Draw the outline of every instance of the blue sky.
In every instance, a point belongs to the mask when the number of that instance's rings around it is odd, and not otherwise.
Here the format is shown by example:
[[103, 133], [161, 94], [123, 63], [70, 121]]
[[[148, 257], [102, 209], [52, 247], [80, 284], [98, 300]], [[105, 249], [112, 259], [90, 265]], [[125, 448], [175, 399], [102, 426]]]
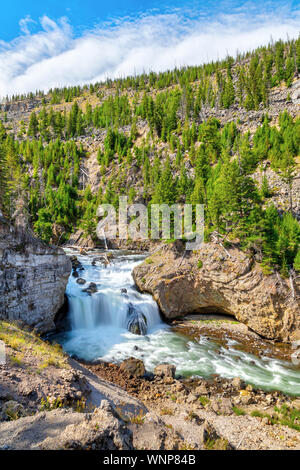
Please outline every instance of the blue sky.
[[150, 1], [126, 0], [97, 1], [93, 0], [46, 0], [38, 2], [34, 0], [10, 0], [1, 5], [0, 28], [0, 96], [39, 89], [47, 89], [51, 87], [86, 83], [149, 70], [161, 70], [177, 66], [197, 64], [222, 57], [229, 53], [234, 55], [237, 50], [245, 51], [268, 42], [271, 36], [275, 39], [298, 36], [300, 28], [300, 0], [288, 1], [283, 0], [258, 2], [237, 0], [205, 1], [154, 0]]
[[1, 5], [0, 28], [0, 39], [9, 41], [16, 37], [20, 32], [20, 28], [19, 21], [23, 18], [30, 16], [35, 22], [30, 24], [30, 30], [33, 32], [38, 30], [38, 22], [39, 18], [45, 15], [54, 20], [56, 20], [64, 16], [68, 18], [74, 29], [74, 33], [77, 37], [84, 31], [94, 27], [104, 22], [109, 21], [127, 16], [134, 17], [141, 13], [154, 12], [159, 12], [164, 13], [176, 9], [184, 9], [191, 14], [199, 14], [200, 12], [207, 17], [224, 13], [229, 13], [235, 9], [247, 5], [257, 5], [257, 11], [264, 9], [267, 11], [271, 11], [279, 7], [287, 8], [291, 11], [299, 9], [299, 0], [285, 1], [280, 0], [259, 2], [258, 1], [248, 2], [237, 0], [209, 0], [205, 1], [181, 0], [107, 0], [103, 1], [99, 0], [46, 0], [42, 1], [30, 0], [10, 0]]
[[[74, 28], [74, 33], [78, 35], [87, 29], [92, 28], [104, 22], [109, 21], [127, 16], [133, 17], [141, 13], [154, 12], [167, 12], [176, 8], [183, 8], [208, 14], [213, 14], [217, 11], [228, 11], [233, 7], [240, 6], [243, 2], [234, 0], [230, 1], [190, 1], [174, 0], [170, 1], [162, 0], [112, 0], [108, 1], [86, 0], [46, 0], [37, 2], [36, 0], [12, 0], [1, 6], [0, 26], [1, 36], [1, 40], [11, 40], [20, 33], [20, 28], [19, 23], [20, 19], [29, 16], [37, 23], [39, 18], [45, 15], [55, 20], [66, 15]], [[30, 30], [35, 32], [38, 28], [38, 24], [31, 23]]]

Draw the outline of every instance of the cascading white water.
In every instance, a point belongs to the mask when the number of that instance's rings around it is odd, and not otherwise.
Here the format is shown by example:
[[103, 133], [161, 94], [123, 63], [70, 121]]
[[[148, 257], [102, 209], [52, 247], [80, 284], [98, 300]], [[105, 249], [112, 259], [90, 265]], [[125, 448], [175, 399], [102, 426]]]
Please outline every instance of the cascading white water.
[[[149, 329], [162, 324], [160, 317], [158, 308], [156, 304], [149, 295], [142, 294], [134, 289], [131, 273], [134, 266], [141, 262], [141, 257], [135, 256], [127, 257], [126, 260], [122, 258], [117, 259], [107, 266], [99, 264], [96, 266], [92, 266], [92, 258], [80, 256], [77, 258], [84, 263], [84, 271], [79, 272], [86, 282], [84, 285], [79, 285], [76, 278], [71, 276], [68, 284], [66, 293], [69, 300], [70, 310], [69, 312], [73, 330], [92, 329], [108, 326], [118, 328], [126, 328], [128, 320], [128, 313], [129, 305], [133, 304], [137, 311], [141, 312], [146, 318]], [[88, 286], [91, 281], [96, 284], [98, 291], [92, 295], [83, 292]]]
[[[130, 318], [130, 306], [145, 318], [148, 334], [165, 327], [161, 320], [157, 305], [150, 295], [141, 294], [135, 289], [131, 274], [133, 267], [140, 263], [143, 257], [134, 255], [123, 257], [118, 256], [107, 266], [98, 262], [96, 266], [92, 266], [93, 256], [78, 256], [78, 260], [83, 264], [84, 269], [78, 273], [86, 282], [83, 286], [77, 282], [78, 278], [71, 275], [68, 283], [66, 292], [69, 302], [69, 313], [72, 329], [63, 340], [64, 349], [69, 353], [90, 361], [100, 358], [108, 354], [112, 347], [117, 343], [127, 342], [128, 335], [137, 336], [131, 334], [127, 328]], [[90, 295], [84, 291], [92, 281], [97, 287], [97, 292]]]
[[[106, 267], [100, 264], [93, 266], [91, 261], [97, 256], [95, 253], [88, 256], [78, 256], [85, 269], [78, 274], [87, 281], [84, 285], [78, 284], [76, 278], [71, 275], [67, 288], [67, 293], [70, 305], [69, 314], [72, 326], [72, 331], [56, 336], [63, 346], [65, 351], [88, 361], [101, 359], [110, 362], [119, 362], [129, 357], [135, 357], [143, 360], [147, 370], [152, 371], [157, 364], [164, 362], [174, 364], [177, 368], [177, 373], [184, 376], [195, 376], [208, 377], [216, 373], [223, 377], [232, 378], [238, 376], [253, 385], [268, 390], [276, 389], [294, 395], [300, 395], [300, 368], [290, 363], [266, 357], [260, 358], [238, 349], [232, 340], [228, 339], [226, 348], [203, 336], [197, 341], [192, 341], [185, 336], [174, 332], [169, 326], [162, 322], [157, 305], [150, 295], [142, 294], [135, 289], [131, 273], [133, 268], [142, 261], [143, 257], [134, 255], [122, 255], [116, 253], [112, 263]], [[146, 318], [147, 334], [143, 336], [131, 333], [127, 328], [130, 315], [130, 306]], [[97, 287], [97, 292], [91, 295], [84, 291], [92, 281]]]

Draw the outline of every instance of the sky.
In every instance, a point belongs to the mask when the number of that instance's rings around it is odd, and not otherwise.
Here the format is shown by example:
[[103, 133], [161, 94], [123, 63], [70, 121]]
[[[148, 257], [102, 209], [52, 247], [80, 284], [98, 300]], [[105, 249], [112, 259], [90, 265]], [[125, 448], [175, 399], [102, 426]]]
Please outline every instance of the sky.
[[259, 2], [247, 0], [196, 1], [192, 0], [154, 0], [150, 1], [132, 0], [45, 0], [41, 3], [34, 0], [10, 0], [1, 5], [0, 28], [0, 96], [51, 88], [95, 82], [152, 70], [159, 71], [181, 66], [199, 64], [248, 50], [267, 43], [272, 39], [298, 37], [300, 29], [300, 0], [289, 1], [279, 0]]

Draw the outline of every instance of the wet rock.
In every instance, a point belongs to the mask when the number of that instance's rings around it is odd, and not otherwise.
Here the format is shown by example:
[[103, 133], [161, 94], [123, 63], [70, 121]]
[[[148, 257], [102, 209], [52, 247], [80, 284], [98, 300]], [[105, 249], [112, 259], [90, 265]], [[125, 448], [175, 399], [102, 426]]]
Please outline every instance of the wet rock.
[[79, 284], [82, 285], [86, 283], [86, 280], [82, 278], [79, 278], [75, 281]]
[[165, 363], [166, 364], [161, 364], [155, 367], [154, 372], [155, 375], [161, 377], [168, 377], [175, 378], [176, 368], [174, 365], [172, 365]]
[[92, 265], [95, 266], [97, 261], [105, 265], [106, 267], [109, 263], [110, 265], [110, 260], [113, 258], [108, 255], [110, 254], [104, 254], [102, 255], [97, 257], [92, 260]]
[[147, 331], [147, 320], [144, 314], [138, 311], [137, 310], [132, 303], [129, 303], [128, 308], [128, 315], [129, 319], [127, 324], [127, 328], [131, 333], [139, 335], [146, 335]]
[[77, 256], [71, 256], [70, 259], [72, 266], [73, 271], [82, 270], [84, 270], [84, 267], [83, 267], [81, 262], [78, 260]]
[[76, 256], [72, 256], [71, 255], [70, 260], [72, 264], [72, 269], [77, 269], [77, 268], [80, 264], [80, 263], [77, 257]]
[[120, 366], [120, 370], [128, 373], [130, 376], [135, 377], [141, 377], [145, 375], [145, 367], [143, 361], [132, 357], [122, 362]]
[[97, 285], [93, 282], [92, 281], [86, 289], [83, 289], [83, 292], [85, 292], [89, 294], [90, 295], [91, 295], [97, 292]]
[[127, 327], [130, 332], [137, 335], [146, 335], [147, 331], [147, 321], [146, 317], [142, 314], [138, 313], [134, 315], [134, 317], [129, 320]]
[[76, 270], [72, 272], [72, 276], [75, 278], [78, 278], [79, 276], [79, 274]]

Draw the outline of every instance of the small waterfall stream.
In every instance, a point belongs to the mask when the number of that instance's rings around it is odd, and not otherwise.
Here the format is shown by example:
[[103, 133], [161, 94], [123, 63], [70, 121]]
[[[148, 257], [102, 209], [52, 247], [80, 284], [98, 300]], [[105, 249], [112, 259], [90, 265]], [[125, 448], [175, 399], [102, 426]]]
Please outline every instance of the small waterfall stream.
[[[112, 362], [119, 362], [129, 357], [135, 357], [143, 360], [147, 370], [152, 371], [157, 364], [164, 362], [174, 364], [177, 368], [177, 373], [183, 376], [193, 376], [208, 377], [214, 374], [229, 378], [239, 377], [255, 386], [269, 390], [278, 390], [295, 395], [300, 394], [300, 367], [280, 360], [267, 357], [259, 357], [235, 348], [234, 342], [228, 338], [226, 348], [203, 336], [197, 341], [177, 333], [161, 320], [157, 305], [150, 295], [140, 293], [135, 288], [131, 273], [134, 267], [143, 260], [144, 256], [114, 252], [112, 262], [106, 266], [100, 263], [93, 265], [93, 259], [98, 255], [94, 253], [84, 256], [76, 254], [85, 269], [77, 272], [86, 282], [80, 285], [77, 278], [71, 275], [66, 290], [69, 301], [69, 317], [72, 327], [71, 331], [57, 335], [56, 340], [60, 342], [67, 353], [88, 361], [101, 360]], [[148, 329], [145, 335], [134, 334], [128, 330], [128, 325], [137, 312], [139, 316], [140, 327]], [[98, 291], [90, 295], [84, 291], [92, 281], [96, 286]], [[68, 250], [68, 254], [75, 254]]]

